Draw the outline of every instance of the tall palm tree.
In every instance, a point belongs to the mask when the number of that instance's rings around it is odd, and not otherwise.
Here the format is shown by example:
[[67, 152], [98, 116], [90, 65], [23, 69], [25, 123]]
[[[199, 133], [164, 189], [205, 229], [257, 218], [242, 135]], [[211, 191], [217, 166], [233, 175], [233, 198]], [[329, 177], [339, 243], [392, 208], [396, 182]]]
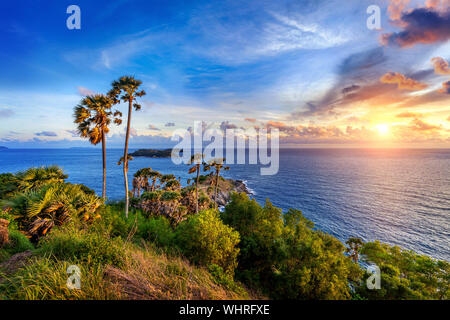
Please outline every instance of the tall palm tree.
[[199, 210], [198, 205], [198, 196], [199, 180], [201, 164], [203, 163], [203, 155], [201, 154], [196, 154], [191, 157], [191, 160], [189, 164], [194, 164], [194, 166], [190, 168], [188, 172], [189, 174], [196, 173], [196, 188], [195, 192], [196, 204], [196, 212], [197, 214]]
[[114, 102], [110, 97], [99, 94], [88, 96], [82, 99], [79, 105], [76, 106], [74, 110], [74, 123], [78, 124], [77, 129], [81, 137], [88, 138], [91, 143], [92, 144], [96, 145], [101, 142], [102, 144], [103, 172], [103, 190], [102, 194], [104, 201], [106, 198], [106, 135], [109, 131], [109, 126], [112, 120], [115, 124], [120, 125], [122, 121], [121, 119], [122, 113], [118, 111], [112, 112], [111, 109]]
[[218, 186], [220, 174], [221, 169], [225, 170], [229, 170], [230, 169], [228, 166], [224, 167], [225, 158], [220, 158], [222, 159], [215, 159], [210, 161], [210, 163], [204, 166], [204, 171], [208, 171], [212, 169], [213, 167], [215, 170], [215, 181], [214, 204], [216, 210], [217, 208], [217, 200]]
[[127, 122], [125, 142], [123, 167], [124, 177], [124, 182], [126, 202], [125, 207], [125, 216], [128, 217], [129, 202], [128, 183], [128, 179], [127, 175], [128, 169], [128, 147], [131, 122], [132, 107], [137, 111], [141, 109], [141, 105], [136, 102], [136, 98], [144, 96], [146, 94], [144, 90], [140, 90], [140, 86], [142, 85], [142, 81], [136, 79], [132, 76], [123, 76], [112, 83], [112, 88], [109, 93], [109, 95], [114, 101], [114, 103], [119, 103], [120, 99], [124, 102], [128, 102], [128, 118]]

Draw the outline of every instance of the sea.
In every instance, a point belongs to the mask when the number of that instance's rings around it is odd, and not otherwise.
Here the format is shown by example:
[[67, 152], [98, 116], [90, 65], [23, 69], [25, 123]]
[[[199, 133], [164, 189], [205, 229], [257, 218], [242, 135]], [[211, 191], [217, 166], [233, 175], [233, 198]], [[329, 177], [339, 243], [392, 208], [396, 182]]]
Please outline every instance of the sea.
[[[344, 241], [350, 237], [359, 237], [366, 241], [378, 240], [439, 259], [450, 261], [450, 149], [323, 149], [312, 148], [308, 149], [280, 149], [279, 172], [275, 175], [260, 175], [260, 165], [230, 165], [230, 170], [222, 172], [224, 177], [243, 180], [257, 201], [263, 205], [267, 199], [285, 211], [291, 208], [302, 210], [303, 215], [315, 223], [315, 227]], [[0, 173], [21, 171], [33, 166], [59, 164], [69, 176], [68, 182], [85, 184], [101, 195], [102, 181], [101, 149], [96, 148], [73, 148], [69, 149], [14, 149], [0, 150]], [[187, 165], [176, 165], [168, 158], [150, 158], [138, 157], [129, 163], [129, 178], [140, 168], [149, 167], [162, 173], [171, 173], [181, 178], [184, 185], [189, 177]], [[123, 153], [123, 149], [107, 149], [107, 196], [109, 200], [119, 200], [123, 198], [124, 181], [121, 167], [116, 164]]]

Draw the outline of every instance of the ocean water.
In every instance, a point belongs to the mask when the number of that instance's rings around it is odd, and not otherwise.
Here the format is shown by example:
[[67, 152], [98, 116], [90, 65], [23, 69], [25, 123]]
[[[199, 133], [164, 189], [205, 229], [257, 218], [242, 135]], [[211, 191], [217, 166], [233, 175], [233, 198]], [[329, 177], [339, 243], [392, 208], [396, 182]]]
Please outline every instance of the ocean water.
[[[277, 206], [285, 209], [292, 208], [301, 209], [304, 215], [315, 223], [316, 227], [344, 241], [351, 236], [357, 236], [367, 241], [379, 240], [450, 262], [450, 150], [438, 150], [398, 149], [394, 150], [368, 149], [281, 149], [280, 154], [280, 166], [278, 174], [271, 176], [261, 176], [259, 165], [231, 165], [231, 170], [223, 172], [225, 177], [244, 180], [254, 193], [254, 198], [263, 205], [267, 197]], [[12, 149], [0, 151], [0, 172], [16, 172], [34, 166], [57, 164], [69, 174], [69, 182], [85, 184], [101, 194], [102, 176], [100, 149]], [[123, 198], [123, 185], [122, 168], [116, 164], [123, 151], [119, 149], [108, 149], [107, 154], [107, 197], [114, 200]], [[184, 185], [188, 177], [186, 165], [174, 165], [170, 159], [146, 158], [135, 158], [130, 164], [130, 179], [137, 169], [149, 166], [163, 173], [171, 173], [181, 177]]]

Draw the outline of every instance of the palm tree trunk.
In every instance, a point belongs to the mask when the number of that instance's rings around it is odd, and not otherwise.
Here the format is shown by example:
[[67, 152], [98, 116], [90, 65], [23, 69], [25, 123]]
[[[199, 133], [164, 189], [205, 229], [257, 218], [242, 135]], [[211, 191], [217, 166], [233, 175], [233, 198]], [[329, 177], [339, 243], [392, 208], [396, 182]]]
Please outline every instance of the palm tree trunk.
[[197, 166], [197, 171], [196, 188], [196, 212], [197, 214], [199, 209], [198, 206], [198, 196], [199, 180], [199, 176], [200, 168], [201, 167]]
[[102, 194], [104, 202], [106, 199], [106, 154], [105, 139], [105, 135], [103, 130], [102, 132], [102, 149], [103, 167], [103, 190]]
[[218, 190], [219, 174], [220, 170], [219, 168], [216, 172], [216, 176], [215, 189], [215, 198], [214, 196], [215, 209], [217, 209], [217, 194]]
[[129, 104], [128, 117], [126, 133], [125, 145], [124, 154], [123, 170], [124, 174], [125, 200], [125, 215], [127, 219], [128, 217], [129, 202], [128, 185], [128, 179], [127, 175], [128, 169], [128, 149], [129, 137], [131, 121], [132, 105], [132, 98], [130, 98]]

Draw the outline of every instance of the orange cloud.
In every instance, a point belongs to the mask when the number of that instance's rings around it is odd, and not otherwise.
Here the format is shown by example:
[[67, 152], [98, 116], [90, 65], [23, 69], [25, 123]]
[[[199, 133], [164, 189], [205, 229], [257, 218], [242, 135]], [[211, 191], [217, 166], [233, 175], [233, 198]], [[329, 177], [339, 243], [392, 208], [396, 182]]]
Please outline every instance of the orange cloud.
[[272, 127], [280, 129], [282, 128], [286, 128], [288, 126], [284, 123], [275, 121], [268, 121], [267, 123], [267, 127]]
[[403, 89], [411, 91], [415, 91], [424, 89], [428, 87], [429, 86], [423, 83], [422, 83], [410, 78], [408, 78], [402, 74], [395, 72], [388, 72], [380, 78], [380, 82], [390, 84], [397, 84], [398, 88], [399, 89]]
[[425, 4], [426, 7], [428, 8], [432, 8], [438, 11], [440, 11], [442, 12], [447, 10], [449, 6], [449, 4], [448, 0], [427, 0]]
[[450, 80], [448, 81], [447, 81], [443, 83], [442, 84], [442, 88], [438, 90], [441, 93], [445, 93], [450, 94]]
[[394, 21], [400, 20], [403, 11], [406, 7], [409, 4], [410, 0], [391, 0], [388, 7], [388, 11], [390, 19]]
[[431, 59], [431, 61], [433, 64], [435, 73], [438, 74], [446, 75], [450, 74], [450, 70], [449, 65], [447, 61], [440, 57], [435, 57]]
[[439, 42], [443, 42], [450, 39], [450, 10], [439, 10], [434, 7], [423, 7], [403, 12], [400, 19], [393, 23], [403, 29], [399, 32], [395, 32], [382, 34], [380, 40], [383, 45], [396, 45], [405, 48], [413, 46], [418, 43], [429, 44]]
[[411, 129], [417, 131], [427, 131], [438, 130], [442, 129], [441, 127], [427, 123], [423, 121], [418, 119], [414, 119], [409, 127]]
[[245, 121], [252, 122], [256, 122], [256, 119], [252, 118], [245, 118]]
[[397, 118], [417, 118], [422, 116], [423, 115], [419, 113], [407, 112], [403, 112], [401, 113], [396, 115]]

